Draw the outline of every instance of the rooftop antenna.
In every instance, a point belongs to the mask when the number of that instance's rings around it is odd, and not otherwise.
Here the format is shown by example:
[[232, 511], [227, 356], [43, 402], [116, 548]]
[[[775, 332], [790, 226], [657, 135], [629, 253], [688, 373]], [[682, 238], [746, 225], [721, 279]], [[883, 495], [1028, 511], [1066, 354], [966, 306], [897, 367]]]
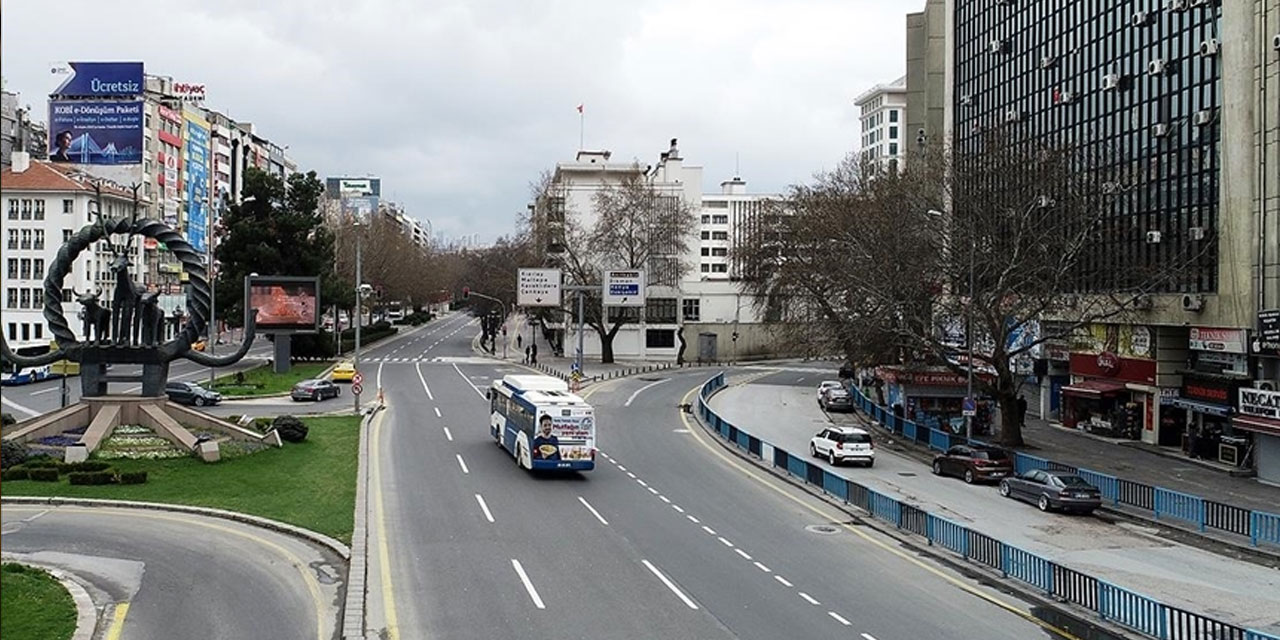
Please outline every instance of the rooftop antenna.
[[739, 153], [735, 151], [735, 168], [734, 179], [736, 180], [740, 178]]

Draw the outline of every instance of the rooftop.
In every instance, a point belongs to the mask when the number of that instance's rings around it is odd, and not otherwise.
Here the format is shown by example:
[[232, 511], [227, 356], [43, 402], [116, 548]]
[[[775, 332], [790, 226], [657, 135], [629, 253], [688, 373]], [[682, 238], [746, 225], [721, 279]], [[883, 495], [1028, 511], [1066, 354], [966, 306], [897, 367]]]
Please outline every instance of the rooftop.
[[[32, 159], [26, 171], [16, 172], [11, 168], [5, 169], [0, 174], [0, 183], [4, 190], [66, 192], [93, 192], [95, 183], [101, 183], [103, 194], [132, 200], [133, 193], [105, 180], [100, 181], [70, 165]], [[140, 202], [148, 202], [145, 198], [140, 197]]]

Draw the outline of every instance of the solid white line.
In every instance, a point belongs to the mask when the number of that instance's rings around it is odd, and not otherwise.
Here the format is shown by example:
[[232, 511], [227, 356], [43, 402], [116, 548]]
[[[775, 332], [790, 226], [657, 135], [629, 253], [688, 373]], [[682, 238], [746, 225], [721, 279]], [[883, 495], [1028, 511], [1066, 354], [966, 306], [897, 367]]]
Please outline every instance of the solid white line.
[[860, 636], [866, 640], [877, 640], [877, 639], [870, 635], [866, 633], [861, 633]]
[[489, 522], [493, 524], [494, 519], [486, 503], [481, 494], [475, 494], [475, 498], [476, 498], [482, 510], [484, 515]]
[[11, 407], [19, 411], [34, 417], [40, 415], [40, 413], [36, 411], [12, 401], [8, 398], [0, 394], [0, 403]]
[[695, 517], [696, 516], [690, 515], [686, 515], [687, 519], [695, 524], [701, 523], [700, 522], [700, 520]]
[[703, 524], [702, 528], [704, 531], [710, 535], [717, 535], [715, 531], [709, 527]]
[[765, 565], [756, 560], [754, 563], [756, 567], [765, 572], [770, 574], [771, 570]]
[[688, 597], [672, 582], [653, 565], [647, 560], [642, 560], [642, 563], [657, 577], [691, 609], [698, 610], [699, 607]]
[[435, 406], [434, 411], [438, 418], [441, 417], [442, 417], [442, 415], [439, 408]]
[[625, 403], [624, 406], [630, 406], [633, 400], [635, 400], [638, 395], [644, 391], [652, 387], [665, 382], [670, 379], [663, 379], [651, 383], [639, 389], [632, 394]]
[[828, 615], [830, 616], [842, 624], [846, 626], [851, 626], [851, 622], [833, 611], [828, 611]]
[[733, 543], [722, 536], [719, 536], [718, 539], [720, 542], [729, 547], [732, 548], [734, 547]]
[[674, 504], [671, 505], [673, 509], [680, 513], [684, 513], [685, 512], [683, 508], [678, 505]]
[[779, 582], [787, 587], [793, 587], [794, 585], [787, 580], [781, 576], [775, 574], [774, 578]]
[[46, 389], [43, 389], [39, 391], [35, 391], [29, 394], [30, 396], [40, 395], [57, 391], [59, 391], [61, 387], [60, 386], [52, 386]]
[[798, 595], [803, 599], [815, 606], [820, 605], [820, 602], [815, 599], [811, 596], [804, 592], [798, 592]]
[[443, 427], [443, 430], [446, 436], [447, 440], [452, 441], [453, 441], [453, 437], [449, 428], [447, 427]]
[[376, 384], [379, 389], [383, 388], [382, 387], [382, 375], [383, 367], [384, 363], [380, 362], [379, 363], [376, 376]]
[[578, 499], [584, 507], [588, 509], [602, 525], [609, 526], [607, 520], [592, 506], [586, 501], [584, 497], [579, 496]]
[[539, 595], [519, 561], [515, 559], [511, 560], [514, 568], [531, 598], [535, 606], [539, 609], [545, 609], [545, 605]]
[[419, 364], [415, 364], [415, 369], [427, 395], [430, 400], [434, 401], [434, 397], [429, 387], [426, 382]]
[[462, 377], [476, 392], [482, 399], [487, 399], [484, 393], [475, 385], [468, 379], [466, 375], [462, 373], [460, 369], [456, 363], [454, 363], [453, 367], [460, 377]]
[[743, 558], [751, 562], [752, 557], [748, 554], [739, 548], [735, 548], [734, 551]]
[[455, 454], [458, 462], [464, 474], [469, 474], [469, 470], [465, 462], [460, 454]]

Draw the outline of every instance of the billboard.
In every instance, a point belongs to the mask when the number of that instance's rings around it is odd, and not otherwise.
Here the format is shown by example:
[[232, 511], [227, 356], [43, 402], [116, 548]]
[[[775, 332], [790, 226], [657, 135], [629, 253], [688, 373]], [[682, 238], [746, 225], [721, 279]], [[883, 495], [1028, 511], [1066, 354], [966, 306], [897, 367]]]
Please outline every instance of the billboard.
[[363, 224], [369, 222], [373, 213], [377, 211], [378, 205], [378, 198], [373, 196], [344, 196], [341, 200], [343, 217], [356, 220]]
[[49, 100], [49, 157], [51, 161], [101, 165], [137, 165], [143, 162], [143, 101], [110, 102], [106, 101], [77, 101]]
[[645, 306], [645, 272], [641, 270], [607, 270], [604, 275], [603, 290], [603, 305], [608, 306], [628, 306], [641, 307]]
[[75, 96], [80, 97], [120, 97], [137, 96], [144, 92], [143, 62], [70, 62], [67, 66], [57, 65], [51, 70], [56, 74], [69, 76], [51, 93], [51, 97]]
[[380, 178], [374, 177], [331, 177], [326, 179], [326, 196], [332, 199], [340, 199], [348, 197], [371, 196], [380, 198], [381, 192], [380, 188], [381, 184]]
[[257, 310], [257, 329], [265, 333], [309, 333], [318, 331], [320, 319], [319, 277], [263, 276], [247, 276], [246, 281], [246, 307]]
[[208, 203], [209, 193], [209, 128], [208, 123], [194, 114], [185, 113], [185, 158], [186, 176], [185, 193], [187, 209], [187, 233], [188, 241], [197, 252], [204, 252], [208, 251], [207, 227], [209, 223]]

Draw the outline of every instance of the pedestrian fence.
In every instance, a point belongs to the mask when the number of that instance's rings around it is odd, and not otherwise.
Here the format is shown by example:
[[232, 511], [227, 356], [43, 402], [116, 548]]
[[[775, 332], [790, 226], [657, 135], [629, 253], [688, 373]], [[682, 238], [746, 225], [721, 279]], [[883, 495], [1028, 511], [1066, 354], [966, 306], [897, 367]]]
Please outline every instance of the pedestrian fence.
[[[1052, 598], [1078, 605], [1098, 614], [1103, 619], [1160, 640], [1280, 640], [1280, 636], [1244, 628], [1160, 602], [1155, 599], [1064, 566], [868, 488], [768, 442], [762, 441], [720, 417], [708, 404], [709, 398], [726, 385], [723, 371], [702, 384], [696, 410], [702, 421], [729, 443], [837, 499], [861, 509], [899, 529], [924, 537], [928, 543], [1000, 572], [1004, 576], [1026, 583]], [[1145, 492], [1125, 487], [1126, 481], [1099, 474], [1085, 477], [1096, 480], [1110, 500], [1120, 500], [1123, 495], [1147, 495], [1153, 508], [1166, 517], [1209, 523], [1209, 501], [1158, 488]], [[1267, 542], [1280, 542], [1280, 516], [1254, 511], [1248, 516], [1251, 535], [1262, 536]], [[1029, 468], [1062, 468], [1051, 461], [1029, 456], [1018, 462], [1020, 471]], [[886, 416], [883, 408], [865, 405], [865, 396], [859, 398], [868, 414]], [[889, 414], [901, 432], [907, 432], [910, 422]], [[924, 427], [913, 425], [918, 434]], [[952, 434], [931, 430], [952, 438]]]
[[[1248, 537], [1253, 546], [1267, 545], [1280, 546], [1280, 514], [1252, 510], [1160, 487], [1153, 486], [1019, 452], [1013, 452], [1016, 473], [1021, 473], [1033, 469], [1045, 469], [1076, 473], [1101, 490], [1104, 501], [1150, 511], [1156, 520], [1175, 520], [1187, 523], [1201, 531], [1214, 530]], [[850, 389], [858, 407], [876, 422], [912, 441], [924, 443], [934, 450], [944, 451], [952, 446], [966, 443], [964, 436], [933, 428], [899, 417], [878, 405], [855, 387]], [[981, 444], [980, 440], [969, 440], [975, 444]]]

